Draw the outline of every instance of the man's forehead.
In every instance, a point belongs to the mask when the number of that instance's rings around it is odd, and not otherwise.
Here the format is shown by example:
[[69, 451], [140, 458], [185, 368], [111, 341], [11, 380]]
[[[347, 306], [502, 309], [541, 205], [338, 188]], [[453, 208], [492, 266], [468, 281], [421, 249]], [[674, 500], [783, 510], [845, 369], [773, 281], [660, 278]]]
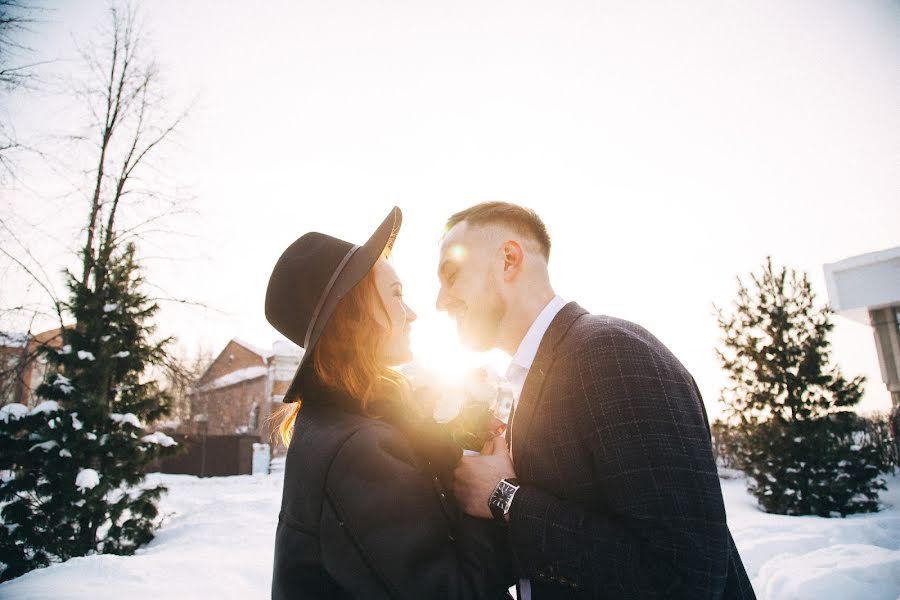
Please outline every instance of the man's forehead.
[[463, 222], [456, 225], [447, 232], [442, 240], [440, 248], [439, 265], [439, 270], [443, 269], [449, 262], [458, 263], [467, 252], [467, 249], [472, 243], [471, 235], [467, 235], [470, 231], [467, 223]]

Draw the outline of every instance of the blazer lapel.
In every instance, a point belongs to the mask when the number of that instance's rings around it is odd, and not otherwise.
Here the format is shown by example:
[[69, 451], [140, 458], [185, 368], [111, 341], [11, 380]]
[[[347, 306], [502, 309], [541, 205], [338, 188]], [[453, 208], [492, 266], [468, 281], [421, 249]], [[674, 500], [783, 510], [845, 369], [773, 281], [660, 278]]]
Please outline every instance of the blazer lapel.
[[513, 448], [518, 447], [526, 440], [535, 408], [541, 395], [544, 379], [555, 358], [555, 350], [560, 341], [564, 338], [570, 328], [579, 317], [588, 313], [575, 302], [570, 302], [564, 306], [552, 321], [540, 344], [534, 361], [529, 371], [509, 427], [507, 431], [507, 440]]

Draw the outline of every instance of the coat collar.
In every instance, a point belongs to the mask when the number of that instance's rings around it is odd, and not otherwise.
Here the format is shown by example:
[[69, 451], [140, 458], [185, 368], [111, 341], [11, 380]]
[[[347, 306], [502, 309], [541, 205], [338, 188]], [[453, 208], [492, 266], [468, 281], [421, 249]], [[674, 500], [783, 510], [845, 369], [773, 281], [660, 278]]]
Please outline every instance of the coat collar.
[[569, 302], [559, 312], [553, 320], [542, 339], [533, 363], [525, 381], [513, 418], [512, 422], [507, 430], [507, 440], [515, 447], [520, 447], [527, 436], [531, 423], [535, 407], [541, 394], [545, 377], [556, 356], [555, 350], [577, 319], [588, 313], [575, 302]]

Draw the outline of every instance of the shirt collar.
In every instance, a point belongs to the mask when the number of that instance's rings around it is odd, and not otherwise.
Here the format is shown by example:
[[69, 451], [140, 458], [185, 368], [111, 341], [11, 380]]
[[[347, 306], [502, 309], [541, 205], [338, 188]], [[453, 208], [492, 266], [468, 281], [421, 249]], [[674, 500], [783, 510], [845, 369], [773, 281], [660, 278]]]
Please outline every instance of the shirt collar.
[[537, 353], [540, 343], [553, 320], [567, 302], [557, 294], [544, 308], [534, 321], [521, 342], [512, 360], [510, 368], [517, 367], [526, 371], [530, 370]]

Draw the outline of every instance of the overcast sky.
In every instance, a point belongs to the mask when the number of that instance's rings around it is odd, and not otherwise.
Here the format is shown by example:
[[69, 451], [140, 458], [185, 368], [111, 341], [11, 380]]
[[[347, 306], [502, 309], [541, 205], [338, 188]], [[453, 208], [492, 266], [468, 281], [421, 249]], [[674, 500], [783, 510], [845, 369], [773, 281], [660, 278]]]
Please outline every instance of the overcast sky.
[[[729, 305], [736, 292], [735, 277], [759, 268], [766, 257], [809, 273], [821, 302], [827, 301], [822, 264], [900, 244], [900, 2], [885, 0], [616, 2], [524, 1], [232, 2], [158, 0], [140, 5], [174, 107], [197, 103], [176, 144], [166, 148], [156, 184], [194, 197], [196, 212], [175, 224], [192, 238], [163, 238], [146, 248], [148, 277], [175, 296], [198, 299], [227, 314], [167, 305], [158, 324], [191, 352], [200, 343], [217, 352], [232, 336], [266, 347], [279, 337], [263, 318], [263, 297], [270, 270], [283, 248], [306, 231], [318, 230], [361, 244], [395, 203], [405, 212], [394, 261], [419, 320], [414, 327], [413, 349], [429, 363], [460, 359], [453, 324], [435, 311], [437, 244], [446, 216], [477, 201], [501, 199], [532, 207], [545, 219], [554, 241], [550, 275], [558, 293], [594, 312], [626, 318], [646, 327], [670, 347], [696, 377], [713, 416], [724, 379], [713, 353], [719, 335], [711, 304]], [[21, 182], [3, 190], [3, 203], [52, 276], [70, 258], [88, 204], [83, 196], [60, 194], [78, 178], [53, 179], [40, 164], [24, 163]], [[87, 39], [105, 18], [106, 2], [55, 2], [31, 42], [38, 57], [58, 59], [49, 71], [78, 74], [74, 41]], [[834, 356], [847, 374], [869, 377], [863, 411], [889, 408], [870, 328], [838, 317], [833, 338]], [[33, 93], [5, 99], [20, 135], [46, 135], [72, 126], [68, 99]], [[5, 270], [1, 301], [8, 306], [24, 284], [12, 270]]]

